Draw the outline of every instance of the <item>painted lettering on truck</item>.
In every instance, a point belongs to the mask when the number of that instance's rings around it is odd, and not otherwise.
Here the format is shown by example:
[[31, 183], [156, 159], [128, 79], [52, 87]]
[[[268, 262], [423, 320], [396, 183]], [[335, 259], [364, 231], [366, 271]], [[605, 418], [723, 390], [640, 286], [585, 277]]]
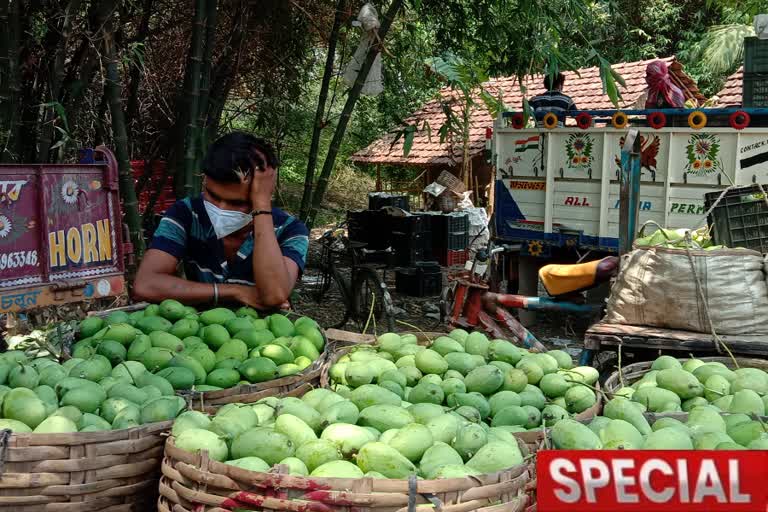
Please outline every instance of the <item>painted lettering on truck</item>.
[[77, 227], [71, 227], [66, 230], [61, 230], [49, 232], [50, 260], [50, 267], [54, 269], [72, 265], [111, 262], [112, 258], [112, 243], [110, 223], [109, 219], [103, 219], [94, 223], [87, 223]]
[[[641, 201], [639, 204], [639, 210], [642, 211], [650, 211], [652, 208], [652, 202], [650, 201]], [[616, 200], [615, 204], [614, 209], [619, 209], [620, 207], [620, 200]]]
[[705, 208], [703, 204], [699, 203], [676, 203], [672, 202], [669, 213], [686, 214], [699, 215], [703, 215], [705, 212]]

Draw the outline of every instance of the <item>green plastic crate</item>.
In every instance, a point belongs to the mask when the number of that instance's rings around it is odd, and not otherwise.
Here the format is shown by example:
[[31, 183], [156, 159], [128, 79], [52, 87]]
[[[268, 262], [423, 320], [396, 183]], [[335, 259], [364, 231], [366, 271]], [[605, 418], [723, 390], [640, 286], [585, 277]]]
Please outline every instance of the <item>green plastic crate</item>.
[[768, 40], [759, 39], [756, 37], [749, 37], [744, 39], [744, 70], [745, 74], [752, 73], [768, 73]]
[[768, 107], [768, 73], [744, 73], [743, 82], [743, 97], [742, 106], [745, 108], [753, 108]]

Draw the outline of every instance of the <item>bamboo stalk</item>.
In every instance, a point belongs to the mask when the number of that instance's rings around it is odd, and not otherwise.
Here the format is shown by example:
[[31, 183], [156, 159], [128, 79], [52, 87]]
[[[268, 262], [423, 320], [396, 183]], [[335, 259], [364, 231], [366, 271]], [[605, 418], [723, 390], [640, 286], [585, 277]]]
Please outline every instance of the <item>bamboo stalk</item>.
[[323, 128], [326, 103], [333, 73], [336, 48], [341, 25], [341, 18], [346, 9], [346, 0], [338, 0], [331, 32], [329, 36], [325, 66], [320, 89], [311, 142], [309, 152], [303, 192], [300, 209], [300, 216], [301, 220], [307, 220], [312, 197], [313, 184], [317, 164], [321, 133]]
[[188, 102], [186, 112], [182, 112], [186, 123], [184, 141], [184, 168], [183, 191], [185, 196], [190, 196], [194, 193], [195, 167], [197, 159], [197, 143], [199, 138], [198, 113], [200, 101], [201, 70], [202, 66], [205, 23], [205, 17], [207, 0], [196, 0], [194, 19], [192, 30], [192, 39], [187, 64], [187, 75], [189, 79], [184, 82], [189, 85], [185, 90], [185, 96]]
[[[13, 113], [15, 109], [11, 87], [11, 72], [13, 65], [11, 62], [10, 49], [11, 30], [2, 30], [0, 33], [0, 146], [0, 162], [6, 162], [10, 160], [7, 150], [11, 139]], [[10, 14], [11, 4], [15, 0], [0, 0], [0, 26], [8, 27], [10, 22]]]
[[[142, 78], [142, 66], [134, 65], [130, 72], [127, 90], [126, 123], [129, 127], [138, 120], [139, 114], [139, 90]], [[135, 42], [144, 44], [149, 34], [149, 28], [154, 0], [144, 0], [141, 8], [142, 14], [138, 29]]]
[[[216, 42], [217, 16], [217, 0], [207, 0], [206, 13], [206, 29], [201, 74], [199, 106], [198, 109], [198, 134], [197, 149], [194, 166], [195, 170], [199, 170], [204, 153], [210, 141], [208, 137], [208, 107], [210, 96], [211, 79], [212, 69], [212, 57]], [[200, 186], [199, 179], [195, 179], [195, 192], [199, 191]]]
[[404, 0], [393, 0], [388, 9], [381, 23], [378, 33], [379, 43], [372, 45], [360, 70], [353, 86], [348, 92], [347, 99], [341, 114], [327, 153], [325, 161], [312, 198], [312, 206], [307, 219], [308, 228], [312, 227], [318, 210], [324, 198], [328, 185], [329, 179], [335, 166], [337, 156], [353, 111], [369, 72], [377, 55], [381, 50], [380, 46], [384, 40], [395, 18], [404, 4]]
[[[62, 95], [60, 90], [65, 74], [65, 61], [67, 50], [67, 45], [72, 34], [73, 24], [73, 19], [78, 13], [82, 0], [69, 0], [61, 17], [60, 23], [51, 33], [59, 34], [54, 39], [49, 71], [47, 75], [49, 102], [61, 103]], [[47, 162], [51, 157], [51, 146], [57, 137], [54, 129], [60, 116], [58, 110], [50, 106], [45, 108], [41, 129], [41, 134], [38, 143], [38, 149], [37, 162]], [[67, 122], [66, 118], [62, 121]]]
[[207, 140], [213, 140], [216, 135], [219, 123], [228, 94], [233, 86], [243, 49], [246, 35], [246, 28], [250, 13], [247, 3], [241, 2], [237, 9], [241, 14], [239, 19], [234, 21], [234, 25], [232, 29], [232, 36], [229, 43], [225, 45], [225, 52], [212, 70], [211, 84], [208, 103]]
[[[4, 155], [8, 153], [8, 148], [13, 147], [14, 140], [18, 140], [20, 125], [20, 121], [18, 100], [20, 89], [19, 62], [18, 49], [20, 29], [19, 8], [19, 0], [11, 0], [8, 15], [8, 45], [7, 49], [8, 61], [8, 86], [9, 94], [7, 111], [9, 115], [6, 119], [8, 123], [9, 131], [8, 137], [6, 141], [5, 149], [0, 157], [0, 161], [4, 160]], [[18, 161], [18, 154], [11, 154], [9, 160], [14, 160]]]
[[119, 72], [116, 59], [111, 22], [104, 25], [103, 36], [104, 51], [106, 62], [106, 72], [105, 93], [108, 99], [112, 121], [113, 136], [119, 173], [119, 184], [125, 217], [129, 230], [137, 261], [141, 260], [145, 247], [133, 178], [131, 172], [128, 148], [128, 139], [125, 122], [125, 118], [121, 101], [121, 85]]

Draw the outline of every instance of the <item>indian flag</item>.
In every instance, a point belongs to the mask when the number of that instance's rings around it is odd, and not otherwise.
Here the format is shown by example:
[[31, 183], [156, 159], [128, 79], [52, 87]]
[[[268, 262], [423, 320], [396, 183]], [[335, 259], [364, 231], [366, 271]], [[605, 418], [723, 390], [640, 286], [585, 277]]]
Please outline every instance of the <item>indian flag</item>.
[[530, 149], [538, 149], [539, 137], [538, 135], [525, 139], [515, 140], [515, 152], [524, 152]]

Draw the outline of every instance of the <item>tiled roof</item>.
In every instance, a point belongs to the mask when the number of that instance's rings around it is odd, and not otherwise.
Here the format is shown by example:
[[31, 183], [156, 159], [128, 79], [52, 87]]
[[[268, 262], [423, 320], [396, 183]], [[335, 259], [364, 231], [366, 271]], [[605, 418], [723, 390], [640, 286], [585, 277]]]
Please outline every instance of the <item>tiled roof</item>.
[[716, 95], [719, 99], [717, 106], [722, 107], [737, 107], [742, 105], [743, 77], [743, 67], [740, 67], [735, 73], [728, 77], [722, 90], [717, 93]]
[[[439, 100], [433, 100], [406, 119], [406, 123], [418, 126], [419, 130], [415, 135], [412, 148], [408, 156], [403, 156], [403, 138], [393, 145], [394, 134], [388, 134], [352, 155], [351, 160], [360, 163], [379, 163], [422, 166], [451, 164], [449, 143], [441, 144], [437, 131], [445, 120]], [[597, 66], [564, 73], [566, 77], [564, 92], [573, 98], [579, 109], [610, 109], [614, 108], [608, 97], [602, 93], [602, 84]], [[633, 104], [646, 88], [645, 70], [650, 60], [613, 65], [613, 67], [625, 80], [627, 86], [621, 89], [621, 106], [625, 108]], [[523, 98], [517, 77], [505, 77], [490, 80], [483, 86], [496, 97], [500, 91], [505, 104], [513, 108], [521, 108]], [[470, 134], [472, 155], [478, 154], [485, 146], [485, 128], [493, 126], [493, 121], [488, 111], [483, 107], [478, 107], [472, 113]], [[676, 81], [683, 86], [702, 103], [704, 99], [694, 81], [683, 72], [681, 64], [672, 57], [661, 59], [668, 63]], [[524, 84], [530, 97], [543, 92], [542, 74], [525, 77]], [[445, 87], [440, 93], [443, 98], [451, 98], [452, 91]], [[421, 130], [426, 121], [431, 129], [431, 139], [427, 130]], [[460, 161], [460, 153], [456, 149], [455, 160]], [[476, 104], [483, 105], [482, 101], [478, 99]], [[459, 112], [458, 107], [454, 107], [454, 112]]]

